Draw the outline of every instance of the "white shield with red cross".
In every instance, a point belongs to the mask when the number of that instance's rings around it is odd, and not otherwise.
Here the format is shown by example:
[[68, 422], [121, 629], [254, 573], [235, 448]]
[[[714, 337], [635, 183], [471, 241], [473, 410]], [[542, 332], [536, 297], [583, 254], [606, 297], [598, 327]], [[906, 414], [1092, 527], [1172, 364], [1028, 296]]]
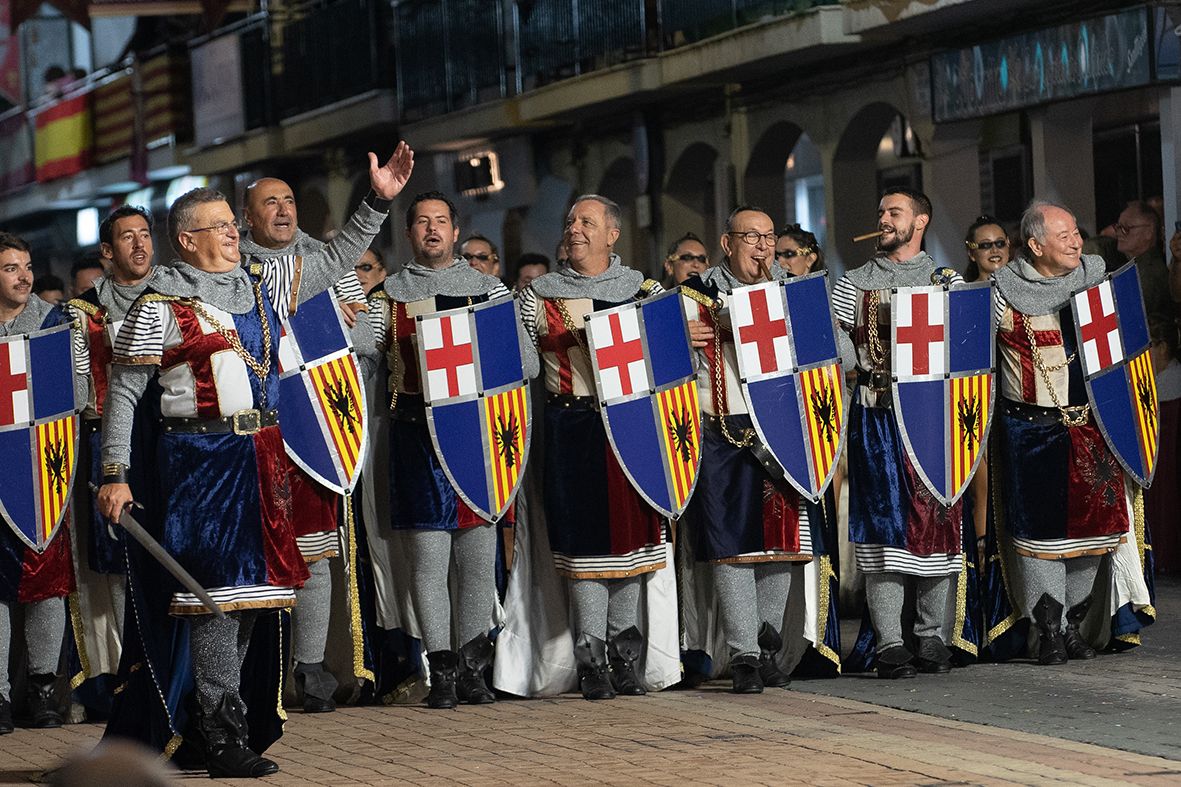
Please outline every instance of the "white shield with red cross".
[[1160, 432], [1159, 406], [1154, 373], [1149, 355], [1150, 335], [1136, 264], [1129, 263], [1097, 284], [1073, 295], [1071, 299], [1083, 376], [1095, 421], [1112, 452], [1136, 482], [1145, 487], [1151, 484], [1157, 464]]
[[523, 476], [531, 433], [531, 414], [523, 363], [524, 353], [519, 330], [519, 308], [516, 298], [501, 299], [417, 317], [417, 345], [428, 426], [439, 463], [459, 497], [475, 512], [491, 522], [501, 519], [512, 504]]
[[965, 490], [983, 454], [995, 401], [994, 369], [996, 325], [991, 281], [985, 283], [903, 288], [891, 291], [891, 338], [890, 355], [893, 408], [907, 455], [916, 473], [934, 497], [947, 506], [954, 504]]
[[771, 453], [785, 479], [809, 500], [818, 501], [831, 481], [845, 440], [849, 399], [845, 393], [826, 273], [819, 273], [736, 288], [727, 297], [740, 380], [753, 426], [761, 444]]

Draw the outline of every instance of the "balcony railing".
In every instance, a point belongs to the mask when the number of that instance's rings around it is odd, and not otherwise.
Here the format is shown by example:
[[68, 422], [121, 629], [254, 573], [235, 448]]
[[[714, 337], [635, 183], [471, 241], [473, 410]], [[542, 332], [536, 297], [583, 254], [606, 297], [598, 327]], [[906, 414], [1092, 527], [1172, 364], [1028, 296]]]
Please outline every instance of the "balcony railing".
[[451, 110], [507, 95], [504, 33], [501, 4], [487, 0], [403, 0], [395, 5], [395, 45], [399, 107], [411, 116]]
[[837, 5], [841, 0], [660, 0], [661, 18], [661, 45], [665, 50], [699, 41], [760, 20], [803, 11], [822, 5]]
[[517, 46], [517, 91], [523, 90], [654, 53], [647, 36], [651, 21], [644, 0], [516, 0], [513, 7]]

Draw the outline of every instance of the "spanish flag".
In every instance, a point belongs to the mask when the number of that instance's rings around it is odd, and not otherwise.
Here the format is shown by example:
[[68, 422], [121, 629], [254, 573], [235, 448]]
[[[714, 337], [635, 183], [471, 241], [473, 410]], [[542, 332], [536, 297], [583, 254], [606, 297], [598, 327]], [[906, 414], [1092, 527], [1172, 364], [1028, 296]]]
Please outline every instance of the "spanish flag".
[[91, 110], [91, 94], [87, 92], [60, 100], [38, 112], [35, 119], [35, 160], [37, 181], [44, 182], [75, 174], [84, 170], [90, 166], [93, 152], [93, 132]]

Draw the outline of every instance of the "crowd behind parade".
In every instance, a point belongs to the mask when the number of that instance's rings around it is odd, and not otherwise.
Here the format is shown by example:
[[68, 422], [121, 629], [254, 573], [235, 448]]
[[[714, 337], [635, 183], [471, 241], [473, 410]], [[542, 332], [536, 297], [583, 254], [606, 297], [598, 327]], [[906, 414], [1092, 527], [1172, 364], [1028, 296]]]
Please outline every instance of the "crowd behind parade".
[[[1048, 666], [1134, 646], [1153, 618], [1150, 526], [1175, 524], [1177, 488], [1140, 490], [1125, 477], [1088, 413], [1066, 298], [1130, 261], [1139, 271], [1151, 335], [1150, 356], [1161, 406], [1160, 464], [1175, 473], [1177, 401], [1181, 399], [1176, 309], [1181, 290], [1165, 262], [1161, 214], [1149, 203], [1132, 202], [1112, 226], [1085, 240], [1068, 206], [1035, 201], [1014, 229], [983, 215], [966, 229], [964, 259], [934, 260], [923, 251], [923, 235], [939, 211], [919, 192], [896, 188], [881, 196], [870, 262], [828, 282], [851, 406], [844, 451], [826, 494], [813, 503], [766, 470], [738, 375], [728, 305], [734, 288], [825, 270], [816, 235], [757, 206], [736, 206], [716, 250], [687, 232], [666, 250], [663, 284], [648, 279], [614, 252], [622, 224], [611, 196], [585, 195], [573, 201], [554, 259], [527, 253], [509, 270], [491, 239], [467, 233], [451, 199], [433, 191], [403, 202], [412, 259], [395, 266], [371, 245], [413, 169], [413, 154], [403, 142], [384, 165], [370, 153], [371, 193], [328, 244], [303, 234], [289, 184], [266, 177], [248, 187], [242, 216], [214, 189], [197, 189], [177, 199], [166, 220], [173, 255], [152, 247], [153, 216], [135, 205], [116, 208], [100, 226], [101, 262], [76, 265], [67, 284], [50, 275], [33, 280], [30, 248], [17, 236], [0, 232], [0, 337], [72, 325], [82, 426], [71, 510], [44, 552], [0, 532], [0, 734], [14, 732], [14, 714], [31, 728], [58, 727], [77, 705], [108, 723], [106, 736], [134, 738], [212, 776], [265, 776], [279, 767], [261, 754], [282, 732], [277, 697], [289, 679], [305, 712], [329, 712], [344, 697], [386, 700], [427, 678], [429, 708], [495, 702], [498, 691], [531, 697], [575, 690], [595, 701], [727, 677], [732, 691], [753, 694], [800, 678], [871, 669], [886, 680], [944, 673], [979, 659], [1029, 658]], [[890, 297], [895, 288], [991, 280], [997, 305], [997, 403], [990, 444], [963, 498], [944, 506], [917, 479], [879, 375], [888, 366]], [[434, 453], [418, 367], [416, 317], [510, 296], [518, 297], [524, 373], [535, 379], [531, 463], [515, 504], [501, 522], [488, 523], [458, 497]], [[610, 448], [599, 413], [582, 319], [594, 311], [654, 296], [679, 286], [696, 361], [701, 418], [700, 468], [693, 500], [679, 522], [660, 516], [629, 484]], [[318, 484], [285, 455], [277, 415], [281, 322], [325, 289], [333, 292], [367, 388], [374, 436], [360, 485], [347, 500]], [[217, 617], [114, 525], [130, 510], [226, 613]], [[853, 583], [865, 584], [865, 616], [855, 645], [841, 648], [836, 610]], [[329, 620], [343, 609], [356, 645], [351, 664], [330, 664]], [[332, 561], [344, 561], [348, 581], [333, 585]], [[342, 673], [367, 688], [349, 694]]]

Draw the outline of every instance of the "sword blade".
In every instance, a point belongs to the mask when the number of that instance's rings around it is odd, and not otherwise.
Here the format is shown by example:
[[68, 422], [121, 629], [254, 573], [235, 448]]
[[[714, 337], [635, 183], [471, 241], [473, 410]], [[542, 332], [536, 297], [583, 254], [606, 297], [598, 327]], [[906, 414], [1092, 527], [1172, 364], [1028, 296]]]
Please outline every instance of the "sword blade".
[[[210, 612], [219, 618], [224, 619], [225, 613], [209, 594], [143, 527], [134, 517], [129, 510], [124, 509], [118, 523], [130, 535], [165, 569], [187, 590], [195, 595]], [[97, 496], [98, 488], [92, 481], [89, 486]]]

